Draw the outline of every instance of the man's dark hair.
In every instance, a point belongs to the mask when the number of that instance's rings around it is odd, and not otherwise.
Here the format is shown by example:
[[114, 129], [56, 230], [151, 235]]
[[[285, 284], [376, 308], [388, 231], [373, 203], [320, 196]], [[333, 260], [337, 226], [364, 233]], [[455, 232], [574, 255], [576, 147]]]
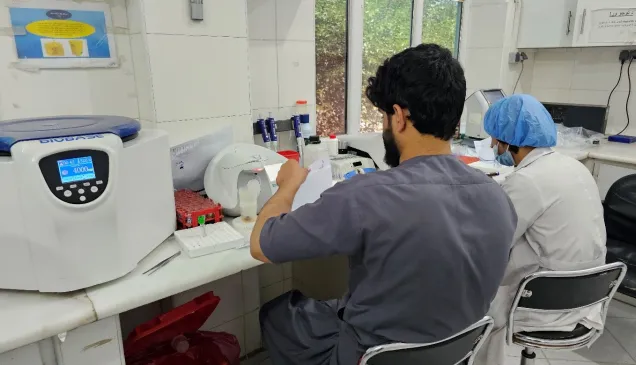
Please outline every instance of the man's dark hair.
[[407, 49], [386, 60], [378, 69], [375, 76], [369, 78], [366, 90], [366, 95], [373, 105], [391, 116], [394, 112], [393, 107], [394, 103], [410, 111], [410, 119], [417, 130], [423, 134], [428, 134], [444, 140], [449, 140], [454, 134], [462, 114], [466, 95], [466, 82], [463, 69], [448, 49], [435, 44], [423, 44], [416, 47]]

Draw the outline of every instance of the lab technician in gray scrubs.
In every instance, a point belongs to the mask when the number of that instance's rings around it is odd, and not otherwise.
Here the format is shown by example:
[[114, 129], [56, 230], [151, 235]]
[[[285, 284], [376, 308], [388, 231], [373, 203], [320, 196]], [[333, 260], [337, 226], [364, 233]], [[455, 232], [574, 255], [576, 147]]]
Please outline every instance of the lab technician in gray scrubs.
[[438, 341], [465, 329], [485, 316], [503, 276], [517, 220], [512, 204], [498, 184], [483, 173], [467, 166], [451, 154], [450, 140], [460, 119], [466, 94], [464, 71], [448, 50], [435, 45], [425, 44], [398, 53], [384, 62], [368, 81], [366, 95], [383, 115], [383, 138], [386, 151], [385, 160], [393, 169], [360, 176], [338, 184], [323, 193], [320, 200], [291, 212], [292, 200], [309, 172], [292, 160], [283, 165], [276, 180], [280, 188], [261, 210], [251, 237], [251, 254], [260, 261], [277, 263], [342, 254], [350, 256], [349, 292], [341, 300], [319, 301], [304, 297], [300, 292], [292, 291], [277, 298], [262, 307], [260, 316], [264, 343], [274, 364], [330, 365], [355, 365], [368, 347], [391, 342], [411, 342], [424, 343]]

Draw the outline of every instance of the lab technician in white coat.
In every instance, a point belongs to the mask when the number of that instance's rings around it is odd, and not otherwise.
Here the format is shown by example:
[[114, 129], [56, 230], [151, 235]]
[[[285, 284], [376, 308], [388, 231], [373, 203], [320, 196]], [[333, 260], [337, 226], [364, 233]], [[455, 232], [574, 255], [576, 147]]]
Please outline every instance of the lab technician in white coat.
[[[541, 103], [530, 95], [514, 95], [501, 100], [490, 108], [485, 117], [485, 130], [492, 138], [495, 155], [501, 164], [516, 167], [502, 185], [512, 202], [518, 215], [518, 221], [511, 249], [509, 262], [503, 281], [488, 314], [495, 319], [495, 329], [477, 356], [476, 365], [504, 365], [506, 328], [512, 303], [518, 287], [525, 276], [541, 271], [568, 271], [592, 268], [605, 264], [606, 235], [601, 202], [597, 186], [588, 169], [577, 160], [554, 151], [551, 147], [556, 145], [557, 135], [554, 121]], [[514, 319], [515, 331], [572, 331], [579, 322], [589, 328], [603, 329], [601, 305], [591, 307], [566, 314], [544, 314], [530, 311], [518, 312]]]

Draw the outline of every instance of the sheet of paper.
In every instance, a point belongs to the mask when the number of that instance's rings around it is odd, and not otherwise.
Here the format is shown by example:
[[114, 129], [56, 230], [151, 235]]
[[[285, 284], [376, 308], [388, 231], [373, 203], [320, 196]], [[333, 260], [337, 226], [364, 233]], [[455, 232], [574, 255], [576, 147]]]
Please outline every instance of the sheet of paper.
[[479, 141], [474, 141], [474, 145], [477, 156], [483, 161], [494, 161], [495, 159], [493, 148], [491, 146], [492, 140], [489, 136], [489, 138]]
[[292, 210], [295, 210], [304, 205], [312, 203], [319, 199], [322, 193], [333, 185], [331, 166], [331, 162], [327, 159], [322, 159], [314, 162], [309, 167], [310, 171], [305, 182], [303, 184], [296, 195], [292, 205]]
[[233, 143], [233, 131], [231, 126], [225, 126], [217, 131], [194, 140], [188, 141], [179, 145], [172, 147], [171, 151], [173, 183], [175, 189], [190, 189], [196, 191], [201, 191], [204, 187], [203, 180], [206, 168], [211, 160], [224, 148]]

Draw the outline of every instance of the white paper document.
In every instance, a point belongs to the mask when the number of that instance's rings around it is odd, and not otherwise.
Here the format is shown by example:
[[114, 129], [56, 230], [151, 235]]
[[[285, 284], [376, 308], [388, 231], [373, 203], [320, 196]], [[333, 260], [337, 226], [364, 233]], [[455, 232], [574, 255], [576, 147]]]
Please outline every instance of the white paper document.
[[475, 152], [481, 161], [495, 161], [495, 157], [493, 149], [491, 146], [492, 138], [488, 138], [480, 141], [474, 141]]
[[322, 193], [333, 185], [332, 179], [331, 162], [327, 159], [322, 159], [316, 161], [310, 165], [309, 169], [310, 171], [305, 182], [301, 186], [294, 199], [292, 206], [292, 211], [297, 209], [303, 205], [312, 203], [319, 199]]

